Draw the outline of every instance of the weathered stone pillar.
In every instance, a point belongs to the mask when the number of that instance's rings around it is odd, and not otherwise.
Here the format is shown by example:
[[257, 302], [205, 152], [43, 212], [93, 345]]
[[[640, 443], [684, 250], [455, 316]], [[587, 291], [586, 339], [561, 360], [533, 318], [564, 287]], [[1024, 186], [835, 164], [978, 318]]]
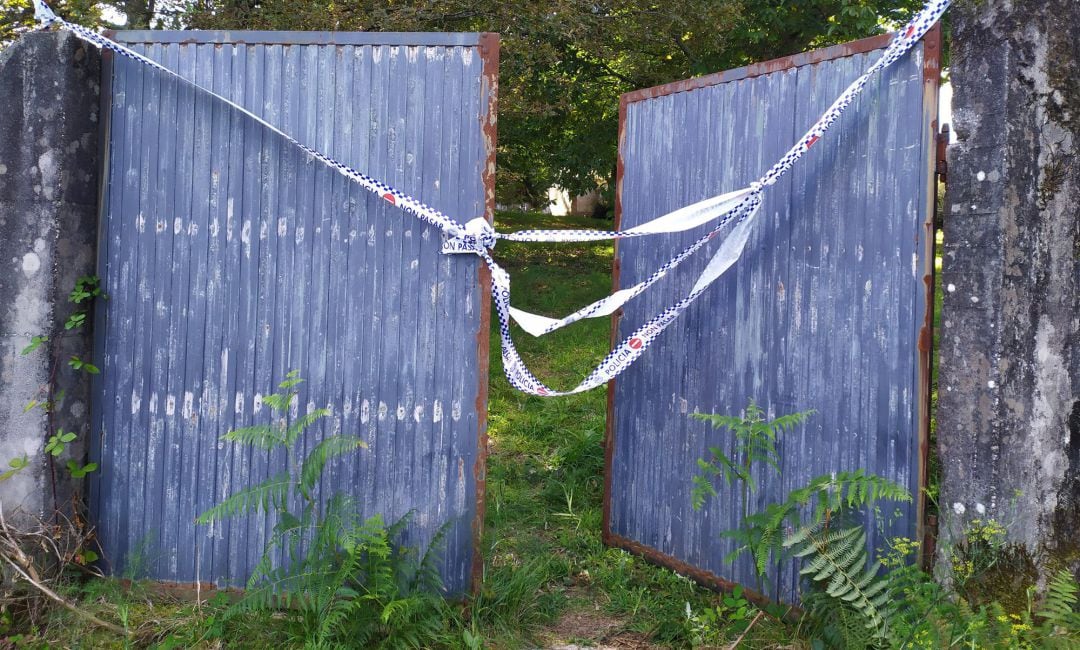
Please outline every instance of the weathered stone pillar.
[[[53, 505], [53, 475], [43, 449], [49, 436], [61, 429], [78, 433], [77, 441], [56, 459], [57, 501], [65, 507], [78, 486], [64, 466], [69, 458], [82, 462], [89, 431], [89, 382], [86, 374], [74, 371], [68, 363], [73, 354], [89, 361], [91, 344], [88, 326], [72, 332], [63, 327], [74, 307], [67, 299], [79, 276], [94, 273], [98, 182], [98, 129], [100, 58], [97, 50], [66, 33], [40, 33], [25, 36], [0, 53], [0, 472], [9, 469], [10, 460], [26, 456], [31, 464], [0, 485], [0, 502], [7, 513], [19, 507], [36, 514], [51, 512]], [[40, 407], [25, 409], [30, 400], [44, 402], [63, 391], [64, 398], [50, 414]], [[36, 334], [48, 336], [50, 341], [28, 356], [20, 354]]]
[[1080, 158], [1080, 2], [1073, 0], [1012, 1], [1008, 0], [959, 0], [951, 10], [954, 129], [959, 139], [949, 150], [949, 177], [945, 219], [944, 288], [937, 429], [943, 471], [941, 497], [943, 549], [971, 519], [993, 519], [1008, 526], [1016, 588], [1023, 582], [1062, 567], [1080, 570]]

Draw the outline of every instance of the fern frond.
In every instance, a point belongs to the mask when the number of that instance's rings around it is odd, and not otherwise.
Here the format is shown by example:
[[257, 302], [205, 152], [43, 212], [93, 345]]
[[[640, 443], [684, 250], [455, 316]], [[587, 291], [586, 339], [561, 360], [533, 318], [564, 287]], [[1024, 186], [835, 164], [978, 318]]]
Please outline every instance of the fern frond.
[[223, 440], [266, 450], [270, 450], [283, 444], [282, 429], [279, 425], [264, 424], [250, 426], [232, 430], [220, 437]]
[[883, 632], [883, 620], [879, 611], [884, 585], [876, 584], [883, 579], [876, 576], [878, 565], [870, 562], [865, 546], [867, 538], [861, 527], [833, 530], [822, 530], [818, 524], [807, 530], [799, 531], [784, 540], [784, 547], [794, 548], [794, 556], [805, 559], [805, 564], [800, 573], [807, 576], [815, 583], [823, 584], [825, 594], [849, 606], [866, 618], [866, 627]]
[[1070, 572], [1063, 569], [1054, 575], [1049, 584], [1045, 599], [1037, 614], [1054, 633], [1071, 631], [1073, 635], [1080, 636], [1080, 614], [1076, 610], [1080, 588], [1076, 580]]
[[734, 416], [717, 414], [693, 413], [691, 417], [705, 422], [716, 428], [726, 428], [730, 430], [734, 430], [742, 425], [743, 421], [742, 418]]
[[310, 426], [320, 419], [331, 415], [330, 410], [325, 408], [319, 408], [296, 419], [292, 424], [287, 427], [284, 438], [287, 445], [292, 445], [301, 434]]
[[294, 397], [299, 394], [295, 391], [288, 391], [286, 392], [281, 392], [268, 395], [263, 398], [263, 403], [269, 407], [274, 411], [282, 414], [288, 411], [290, 403]]
[[1075, 613], [1074, 609], [1078, 601], [1078, 593], [1080, 589], [1071, 573], [1066, 570], [1061, 570], [1053, 577], [1048, 586], [1047, 595], [1042, 607], [1038, 613], [1039, 616], [1051, 621], [1062, 620]]
[[441, 554], [445, 549], [447, 537], [451, 529], [451, 522], [447, 520], [436, 532], [424, 553], [420, 559], [415, 578], [411, 587], [413, 591], [421, 591], [431, 593], [440, 593], [444, 586], [439, 567], [439, 559]]
[[816, 410], [810, 410], [782, 415], [770, 421], [770, 427], [776, 432], [790, 432], [807, 421], [811, 415], [816, 414]]
[[287, 470], [257, 485], [239, 491], [203, 513], [196, 519], [197, 523], [206, 524], [219, 520], [245, 514], [251, 514], [261, 511], [266, 512], [285, 503], [292, 480]]
[[[299, 487], [305, 494], [309, 494], [319, 480], [326, 464], [332, 458], [343, 455], [358, 449], [367, 447], [366, 443], [358, 437], [349, 435], [336, 435], [325, 438], [317, 444], [303, 461], [301, 470]], [[309, 415], [315, 415], [317, 411]]]
[[[708, 499], [717, 497], [718, 494], [711, 481], [702, 474], [698, 474], [692, 477], [691, 505], [694, 510], [700, 510]], [[705, 463], [700, 458], [698, 463]]]

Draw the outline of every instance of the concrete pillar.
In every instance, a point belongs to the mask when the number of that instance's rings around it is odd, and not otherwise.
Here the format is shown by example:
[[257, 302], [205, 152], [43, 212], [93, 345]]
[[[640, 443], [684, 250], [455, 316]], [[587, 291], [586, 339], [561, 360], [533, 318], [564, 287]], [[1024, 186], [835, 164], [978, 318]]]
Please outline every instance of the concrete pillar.
[[949, 177], [945, 208], [944, 301], [942, 321], [937, 432], [943, 471], [940, 500], [943, 551], [972, 519], [994, 519], [1007, 526], [1013, 577], [999, 584], [1022, 595], [1024, 582], [1045, 580], [1047, 573], [1063, 567], [1080, 570], [1080, 160], [1077, 155], [1080, 137], [1080, 2], [1069, 0], [1018, 2], [1014, 0], [959, 0], [951, 10], [954, 129], [959, 139], [949, 150]]
[[[75, 308], [67, 299], [79, 276], [94, 274], [98, 183], [98, 125], [100, 69], [99, 51], [67, 33], [39, 33], [26, 35], [0, 53], [0, 471], [7, 470], [12, 459], [27, 456], [30, 465], [0, 485], [0, 498], [5, 514], [19, 508], [38, 514], [51, 512], [54, 504], [52, 471], [43, 449], [48, 438], [58, 429], [77, 432], [79, 438], [55, 462], [59, 506], [66, 507], [82, 482], [72, 480], [65, 465], [70, 458], [84, 463], [89, 429], [89, 382], [87, 374], [74, 371], [67, 363], [73, 354], [89, 361], [91, 354], [89, 326], [74, 332], [64, 330], [65, 321]], [[40, 408], [24, 409], [31, 400], [46, 401], [61, 390], [65, 397], [50, 414]], [[50, 341], [28, 356], [20, 354], [34, 335], [47, 335]]]

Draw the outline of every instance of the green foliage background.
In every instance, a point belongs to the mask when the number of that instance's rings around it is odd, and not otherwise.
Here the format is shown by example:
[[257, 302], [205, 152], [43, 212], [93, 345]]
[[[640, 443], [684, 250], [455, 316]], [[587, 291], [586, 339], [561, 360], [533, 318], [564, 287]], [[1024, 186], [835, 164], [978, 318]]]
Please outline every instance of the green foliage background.
[[[507, 204], [527, 203], [543, 207], [547, 188], [557, 184], [574, 193], [611, 187], [615, 169], [619, 95], [629, 91], [876, 34], [902, 23], [921, 6], [921, 0], [672, 0], [665, 2], [633, 2], [625, 0], [383, 0], [125, 0], [95, 3], [90, 0], [57, 0], [54, 7], [59, 14], [86, 24], [102, 24], [102, 15], [127, 15], [129, 27], [184, 27], [204, 29], [391, 31], [489, 31], [501, 34], [499, 108], [498, 199]], [[0, 46], [32, 24], [31, 0], [6, 0], [0, 14]]]

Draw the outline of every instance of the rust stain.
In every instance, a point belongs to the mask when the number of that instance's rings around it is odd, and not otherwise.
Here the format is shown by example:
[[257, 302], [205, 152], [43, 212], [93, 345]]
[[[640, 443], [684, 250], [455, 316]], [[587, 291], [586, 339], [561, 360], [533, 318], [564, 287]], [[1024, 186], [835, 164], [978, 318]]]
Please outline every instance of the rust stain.
[[[488, 453], [487, 404], [489, 386], [491, 303], [491, 274], [486, 265], [480, 264], [479, 271], [480, 294], [480, 328], [476, 337], [479, 385], [475, 404], [478, 423], [478, 449], [473, 471], [476, 488], [476, 513], [472, 524], [473, 544], [473, 554], [470, 578], [470, 591], [477, 595], [482, 587], [483, 567], [482, 541], [484, 529], [486, 494], [486, 462]], [[499, 35], [495, 33], [483, 33], [478, 40], [481, 60], [482, 98], [485, 108], [480, 117], [486, 157], [481, 174], [485, 195], [484, 217], [490, 225], [494, 223], [497, 137], [497, 106], [499, 63]]]
[[863, 54], [886, 47], [892, 38], [893, 34], [883, 34], [847, 43], [792, 55], [754, 64], [733, 70], [724, 71], [653, 87], [632, 91], [622, 95], [621, 105], [634, 102], [760, 76], [850, 56]]
[[[614, 442], [615, 378], [611, 378], [607, 385], [604, 445], [604, 483], [602, 503], [602, 543], [612, 546], [610, 526], [612, 467], [614, 451]], [[616, 174], [614, 229], [618, 230], [621, 226], [622, 218], [622, 193], [624, 169], [623, 149], [627, 108], [631, 101], [625, 93], [620, 99], [618, 119], [618, 140]], [[612, 269], [612, 293], [619, 291], [621, 279], [621, 267], [619, 257], [619, 240], [615, 239], [613, 244], [614, 250]], [[617, 342], [619, 321], [623, 313], [621, 308], [612, 313], [609, 349], [613, 349]]]
[[[923, 98], [925, 133], [928, 149], [924, 171], [927, 185], [922, 234], [924, 319], [918, 334], [917, 347], [917, 360], [918, 374], [916, 382], [918, 473], [919, 494], [916, 498], [916, 539], [922, 540], [932, 533], [926, 519], [926, 502], [925, 489], [928, 479], [928, 467], [930, 447], [931, 383], [933, 356], [935, 273], [934, 253], [935, 243], [935, 217], [937, 210], [938, 161], [941, 153], [938, 135], [938, 97], [939, 93], [942, 43], [942, 29], [938, 22], [923, 37]], [[927, 554], [927, 545], [920, 546], [919, 562], [925, 564], [931, 556]]]
[[[622, 549], [640, 556], [649, 562], [687, 576], [707, 587], [722, 592], [729, 593], [735, 588], [741, 585], [725, 579], [709, 571], [697, 568], [672, 556], [640, 543], [616, 534], [609, 534], [605, 540], [606, 544]], [[770, 598], [752, 589], [742, 586], [744, 597], [755, 604], [763, 607], [774, 603]], [[797, 616], [800, 610], [793, 606], [785, 617], [790, 616]]]

